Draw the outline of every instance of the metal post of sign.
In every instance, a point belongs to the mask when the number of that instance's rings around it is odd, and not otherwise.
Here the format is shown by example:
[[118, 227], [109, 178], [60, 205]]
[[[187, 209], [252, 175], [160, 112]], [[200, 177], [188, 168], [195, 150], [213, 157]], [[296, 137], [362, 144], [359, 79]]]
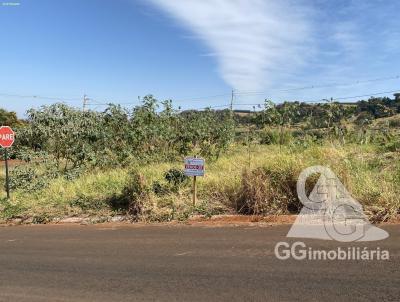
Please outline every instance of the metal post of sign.
[[193, 206], [196, 206], [197, 198], [197, 189], [196, 178], [198, 177], [194, 176], [193, 179]]
[[[198, 177], [194, 176], [193, 179], [193, 204], [194, 208], [196, 206], [197, 198], [197, 189], [196, 178]], [[194, 158], [197, 158], [197, 155], [195, 155]]]
[[6, 178], [6, 187], [7, 199], [10, 199], [10, 191], [9, 180], [9, 176], [8, 159], [8, 152], [6, 147], [5, 149], [5, 162]]

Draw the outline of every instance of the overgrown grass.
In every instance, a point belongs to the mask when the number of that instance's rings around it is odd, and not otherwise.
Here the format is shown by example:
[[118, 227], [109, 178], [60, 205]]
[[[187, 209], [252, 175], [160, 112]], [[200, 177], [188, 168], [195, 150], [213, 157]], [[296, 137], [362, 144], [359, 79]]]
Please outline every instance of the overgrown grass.
[[[372, 145], [347, 145], [343, 147], [326, 144], [299, 148], [295, 146], [236, 146], [216, 161], [206, 163], [206, 176], [198, 181], [199, 202], [195, 207], [191, 204], [190, 183], [183, 185], [175, 190], [168, 190], [158, 193], [153, 190], [154, 183], [165, 184], [164, 173], [170, 169], [183, 167], [181, 162], [163, 163], [106, 170], [97, 170], [89, 172], [72, 181], [61, 178], [55, 180], [46, 188], [32, 192], [14, 191], [10, 201], [5, 200], [4, 191], [0, 194], [3, 220], [18, 217], [27, 218], [34, 218], [34, 222], [45, 222], [58, 217], [87, 215], [108, 216], [119, 214], [129, 214], [136, 220], [156, 221], [183, 220], [194, 214], [210, 215], [222, 213], [267, 214], [295, 213], [300, 209], [295, 190], [297, 178], [302, 169], [314, 165], [324, 165], [330, 167], [338, 176], [355, 199], [362, 203], [367, 213], [376, 221], [385, 220], [396, 215], [400, 208], [400, 174], [399, 153], [393, 152], [382, 153], [382, 148]], [[132, 179], [132, 175], [140, 175], [140, 187]], [[1, 174], [0, 181], [4, 180]]]

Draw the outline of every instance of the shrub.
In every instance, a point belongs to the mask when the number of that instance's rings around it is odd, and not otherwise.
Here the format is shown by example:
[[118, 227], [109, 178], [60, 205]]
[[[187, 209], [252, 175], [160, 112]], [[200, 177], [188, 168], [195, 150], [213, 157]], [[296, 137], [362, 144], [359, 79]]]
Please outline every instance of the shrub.
[[37, 170], [31, 167], [27, 166], [19, 166], [12, 170], [10, 178], [10, 188], [14, 190], [19, 189], [24, 191], [33, 192], [45, 188], [49, 183], [49, 179], [45, 177], [38, 175]]
[[135, 171], [131, 171], [129, 174], [128, 182], [125, 186], [120, 197], [120, 205], [127, 209], [127, 213], [131, 215], [137, 220], [141, 215], [145, 214], [145, 204], [149, 199], [149, 189], [147, 185], [143, 175]]
[[262, 144], [269, 145], [278, 144], [285, 145], [289, 144], [292, 140], [293, 139], [292, 132], [288, 130], [284, 129], [279, 130], [277, 129], [264, 129], [260, 134], [260, 143]]
[[393, 119], [389, 120], [389, 127], [394, 128], [399, 128], [400, 126], [400, 118], [396, 118], [398, 119]]
[[[58, 171], [57, 167], [52, 164], [52, 162], [48, 162], [41, 165], [39, 164], [25, 165], [17, 166], [11, 171], [10, 176], [10, 188], [14, 190], [18, 189], [22, 191], [29, 192], [33, 192], [44, 189], [50, 185], [51, 181], [63, 175], [62, 173]], [[76, 171], [66, 171], [64, 175], [65, 179], [70, 180], [77, 178], [80, 172]], [[42, 173], [39, 171], [43, 171]]]
[[77, 207], [83, 210], [83, 211], [94, 210], [99, 210], [106, 207], [107, 206], [107, 202], [101, 199], [97, 199], [87, 196], [81, 194], [79, 195], [78, 195], [76, 199], [73, 200], [68, 204], [72, 207]]
[[187, 177], [184, 173], [184, 171], [180, 169], [172, 168], [165, 173], [164, 176], [165, 179], [172, 188], [175, 192], [176, 191], [182, 186], [183, 186], [188, 183], [189, 177]]
[[170, 192], [168, 187], [163, 183], [162, 183], [159, 181], [154, 181], [152, 185], [152, 190], [157, 196], [161, 196], [166, 194]]
[[30, 160], [32, 156], [26, 150], [46, 152], [56, 162], [59, 169], [65, 171], [72, 168], [97, 166], [95, 167], [125, 166], [131, 163], [133, 158], [139, 158], [143, 162], [156, 158], [160, 160], [169, 160], [191, 153], [195, 150], [200, 154], [212, 158], [216, 158], [227, 149], [233, 139], [234, 129], [233, 119], [229, 111], [215, 111], [208, 109], [203, 111], [179, 112], [173, 109], [171, 101], [162, 102], [162, 110], [159, 110], [159, 103], [152, 95], [143, 98], [143, 104], [130, 110], [111, 104], [104, 112], [84, 111], [62, 104], [55, 104], [28, 111], [27, 125], [18, 130], [15, 148], [20, 156]]
[[20, 204], [19, 203], [15, 204], [6, 199], [0, 199], [0, 217], [7, 218], [5, 219], [10, 219], [20, 217], [25, 210], [25, 208]]
[[[260, 215], [299, 213], [302, 207], [301, 203], [298, 199], [296, 186], [299, 173], [301, 168], [291, 165], [279, 167], [263, 167], [257, 168], [251, 171], [245, 170], [242, 175], [240, 188], [234, 197], [235, 199], [233, 203], [238, 213], [245, 214]], [[306, 192], [309, 194], [318, 180], [319, 174], [314, 174], [306, 182]]]
[[294, 210], [298, 211], [300, 207], [297, 197], [296, 190], [297, 175], [293, 170], [279, 171], [275, 171], [264, 168], [258, 168], [252, 171], [247, 170], [243, 172], [240, 190], [238, 193], [236, 207], [237, 212], [243, 214], [278, 214], [287, 213]]
[[384, 145], [384, 150], [388, 152], [393, 152], [400, 151], [400, 141], [391, 141], [393, 142], [389, 142]]
[[43, 214], [33, 216], [32, 219], [32, 223], [35, 224], [45, 224], [50, 222], [51, 221], [51, 217], [50, 217], [45, 213], [41, 213]]
[[165, 182], [155, 181], [153, 182], [152, 186], [152, 190], [156, 195], [161, 196], [170, 193], [176, 193], [182, 188], [188, 185], [189, 177], [187, 177], [184, 173], [184, 171], [180, 169], [179, 169], [174, 168], [170, 169], [164, 173], [164, 178]]

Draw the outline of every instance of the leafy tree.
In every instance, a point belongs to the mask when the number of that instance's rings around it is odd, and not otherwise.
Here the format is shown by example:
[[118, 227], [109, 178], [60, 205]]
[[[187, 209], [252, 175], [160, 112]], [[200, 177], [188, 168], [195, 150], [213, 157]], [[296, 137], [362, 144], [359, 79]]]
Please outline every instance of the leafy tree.
[[218, 112], [210, 110], [181, 113], [174, 109], [170, 100], [161, 103], [163, 109], [159, 110], [159, 102], [150, 94], [143, 99], [143, 104], [130, 110], [111, 104], [104, 112], [82, 111], [63, 104], [55, 104], [28, 111], [27, 125], [18, 131], [17, 150], [21, 156], [27, 159], [32, 158], [27, 151], [33, 152], [56, 162], [57, 166], [65, 172], [70, 169], [87, 166], [125, 165], [133, 161], [159, 160], [172, 159], [190, 154], [197, 154], [216, 159], [229, 145], [233, 138], [234, 130], [234, 122], [229, 112]]
[[22, 123], [17, 117], [16, 113], [14, 112], [10, 112], [0, 108], [0, 126], [10, 126], [12, 127], [17, 126], [22, 124]]

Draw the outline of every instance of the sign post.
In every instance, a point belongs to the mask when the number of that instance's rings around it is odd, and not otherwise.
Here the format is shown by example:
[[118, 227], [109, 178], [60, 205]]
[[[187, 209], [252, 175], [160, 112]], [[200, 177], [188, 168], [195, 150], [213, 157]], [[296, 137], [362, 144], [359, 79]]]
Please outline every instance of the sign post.
[[193, 203], [193, 206], [195, 206], [197, 202], [197, 186], [196, 182], [197, 176], [194, 176], [193, 179], [193, 195], [192, 199]]
[[9, 176], [8, 159], [8, 152], [6, 147], [5, 149], [5, 162], [6, 178], [6, 189], [7, 199], [10, 199], [10, 191], [9, 180]]
[[6, 187], [7, 199], [11, 198], [10, 197], [9, 173], [8, 160], [8, 148], [9, 148], [13, 145], [15, 138], [15, 134], [14, 132], [10, 127], [6, 126], [1, 126], [0, 129], [0, 146], [5, 149], [4, 155], [5, 159], [6, 182]]
[[188, 157], [184, 159], [185, 164], [185, 168], [184, 171], [186, 176], [192, 176], [193, 178], [193, 187], [192, 191], [193, 195], [193, 206], [195, 206], [197, 201], [197, 176], [204, 176], [205, 170], [205, 160], [201, 158], [193, 157]]

